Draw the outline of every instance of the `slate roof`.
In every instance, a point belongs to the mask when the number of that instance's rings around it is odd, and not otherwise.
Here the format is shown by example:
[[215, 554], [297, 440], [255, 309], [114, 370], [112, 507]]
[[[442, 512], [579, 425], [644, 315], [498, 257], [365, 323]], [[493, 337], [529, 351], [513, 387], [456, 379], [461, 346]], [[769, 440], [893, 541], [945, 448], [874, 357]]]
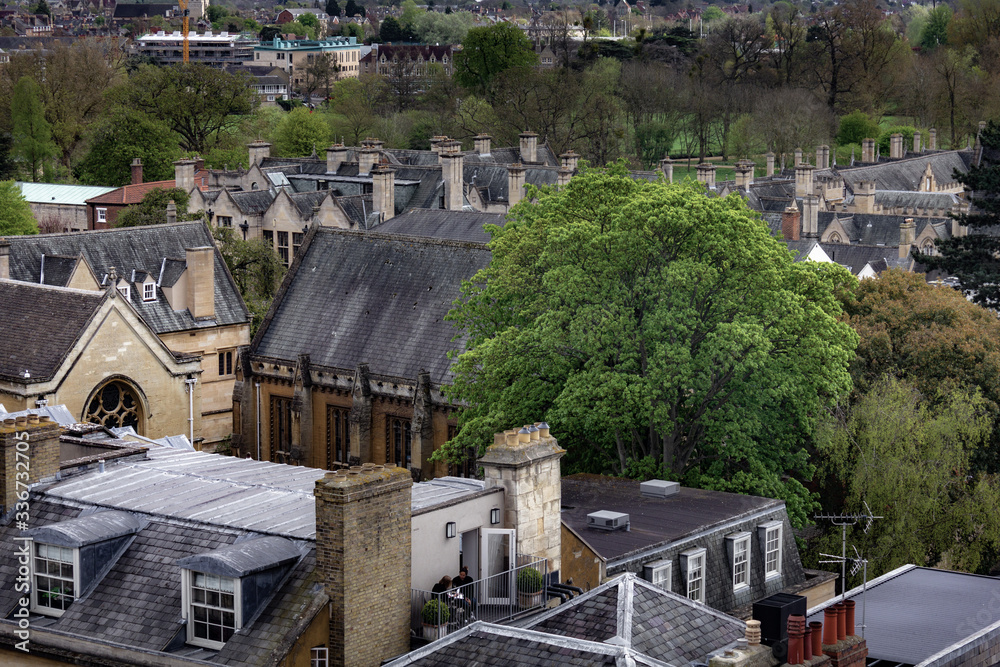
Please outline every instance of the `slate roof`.
[[141, 203], [146, 194], [156, 189], [162, 189], [166, 190], [174, 188], [176, 184], [174, 179], [149, 182], [133, 185], [129, 184], [100, 195], [92, 197], [85, 201], [90, 204], [128, 205]]
[[[868, 582], [865, 597], [860, 587], [847, 592], [847, 598], [856, 600], [859, 620], [864, 605], [868, 659], [931, 667], [948, 664], [965, 653], [970, 658], [980, 654], [981, 644], [984, 639], [995, 645], [998, 639], [996, 601], [1000, 596], [1000, 578], [906, 565]], [[822, 620], [824, 607], [839, 601], [839, 597], [809, 610], [809, 621]], [[985, 633], [984, 637], [975, 637], [979, 633]]]
[[867, 164], [862, 166], [838, 168], [838, 173], [845, 181], [852, 193], [856, 183], [863, 180], [876, 182], [876, 190], [897, 191], [916, 191], [928, 163], [938, 184], [955, 182], [954, 171], [967, 172], [973, 156], [972, 151], [962, 150], [913, 155], [902, 159], [881, 161], [875, 164]]
[[[906, 207], [924, 209], [940, 209], [947, 210], [961, 202], [956, 193], [896, 191], [876, 191], [875, 196], [876, 205], [886, 208]], [[854, 200], [851, 195], [846, 203], [850, 203]]]
[[886, 260], [893, 260], [898, 258], [898, 250], [884, 246], [875, 246], [855, 244], [850, 245], [849, 244], [820, 244], [831, 260], [848, 268], [856, 276], [869, 263], [882, 262], [887, 265]]
[[350, 221], [364, 229], [369, 219], [374, 220], [373, 211], [373, 195], [360, 195], [338, 196], [336, 200], [350, 220]]
[[[466, 161], [463, 166], [464, 178], [465, 182], [478, 188], [486, 202], [507, 202], [509, 197], [508, 188], [508, 170], [506, 165], [488, 164], [478, 164]], [[550, 167], [525, 166], [525, 183], [538, 186], [549, 185], [555, 185], [558, 181], [558, 169]]]
[[429, 372], [432, 383], [444, 383], [452, 378], [447, 353], [456, 347], [454, 327], [443, 319], [460, 293], [461, 280], [470, 278], [489, 263], [490, 252], [479, 245], [440, 240], [312, 228], [265, 321], [251, 345], [251, 355], [294, 362], [300, 354], [309, 354], [312, 365], [353, 371], [359, 363], [369, 363], [371, 373], [414, 380], [422, 369]]
[[410, 236], [435, 238], [486, 244], [492, 237], [482, 228], [487, 224], [503, 226], [505, 214], [486, 213], [463, 211], [451, 211], [443, 209], [411, 209], [379, 225], [378, 231], [387, 234], [401, 234]]
[[250, 215], [262, 214], [270, 207], [275, 197], [275, 196], [270, 190], [257, 190], [255, 191], [237, 191], [229, 192], [230, 196], [241, 212]]
[[[675, 541], [720, 523], [764, 510], [781, 508], [784, 504], [778, 500], [738, 494], [682, 487], [678, 494], [665, 498], [647, 498], [640, 495], [640, 481], [580, 473], [562, 478], [562, 523], [585, 537], [586, 541], [602, 557], [610, 560], [634, 553], [658, 544]], [[631, 522], [630, 531], [607, 531], [588, 528], [587, 514], [602, 510], [629, 513]]]
[[[35, 283], [40, 281], [43, 254], [47, 264], [49, 256], [72, 257], [81, 253], [99, 280], [114, 266], [119, 276], [131, 277], [133, 271], [144, 271], [160, 279], [160, 285], [172, 286], [185, 264], [185, 249], [215, 245], [210, 232], [204, 222], [196, 221], [139, 227], [44, 235], [10, 237], [10, 274], [12, 279]], [[196, 323], [188, 310], [174, 311], [159, 289], [155, 301], [143, 301], [137, 290], [131, 290], [131, 304], [152, 330], [159, 334], [217, 325], [222, 326], [247, 322], [251, 318], [220, 255], [216, 250], [214, 269], [215, 301], [215, 321]], [[169, 264], [170, 274], [161, 278], [161, 272]]]
[[70, 279], [79, 257], [53, 255], [49, 256], [43, 255], [41, 259], [40, 275], [40, 283], [53, 286], [66, 286]]
[[[19, 382], [40, 382], [51, 379], [97, 311], [105, 296], [104, 292], [48, 287], [30, 283], [0, 280], [0, 310], [4, 313], [3, 324], [0, 328], [0, 376]], [[27, 381], [24, 376], [25, 370], [31, 375]]]

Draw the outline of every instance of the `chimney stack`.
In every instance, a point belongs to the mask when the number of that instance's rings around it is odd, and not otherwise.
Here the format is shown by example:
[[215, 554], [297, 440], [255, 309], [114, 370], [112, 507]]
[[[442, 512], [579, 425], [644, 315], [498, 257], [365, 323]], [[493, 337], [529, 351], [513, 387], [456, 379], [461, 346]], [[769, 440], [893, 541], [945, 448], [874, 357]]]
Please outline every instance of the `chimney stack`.
[[373, 186], [373, 204], [374, 210], [382, 213], [381, 220], [385, 221], [393, 218], [395, 214], [394, 193], [394, 169], [387, 166], [379, 165], [372, 170]]
[[368, 175], [379, 160], [379, 150], [369, 142], [365, 141], [358, 155], [359, 175]]
[[265, 141], [257, 140], [248, 144], [249, 163], [249, 167], [253, 167], [255, 164], [259, 164], [264, 158], [268, 158], [270, 155], [271, 144]]
[[136, 157], [131, 164], [131, 185], [143, 184], [143, 166], [140, 158]]
[[858, 181], [854, 187], [854, 205], [856, 213], [865, 214], [872, 214], [874, 211], [876, 181]]
[[803, 150], [800, 148], [796, 148], [794, 152], [794, 162], [793, 167], [796, 168], [803, 163]]
[[517, 204], [524, 197], [525, 171], [523, 165], [519, 164], [513, 164], [508, 166], [508, 209]]
[[537, 133], [526, 131], [519, 135], [520, 141], [520, 152], [521, 162], [525, 164], [530, 164], [537, 163]]
[[862, 150], [861, 163], [873, 163], [876, 161], [875, 154], [875, 140], [871, 138], [867, 138], [862, 141]]
[[10, 279], [10, 251], [11, 243], [5, 238], [0, 238], [0, 280], [6, 280]]
[[459, 151], [448, 150], [443, 147], [439, 155], [441, 163], [442, 175], [444, 183], [445, 209], [453, 211], [462, 211], [464, 203], [464, 154]]
[[913, 218], [907, 218], [899, 225], [900, 232], [898, 258], [903, 259], [909, 257], [911, 248], [915, 239], [915, 223]]
[[431, 150], [436, 154], [440, 152], [440, 144], [448, 140], [448, 137], [443, 135], [435, 135], [430, 138], [429, 143], [430, 141]]
[[667, 156], [660, 161], [661, 169], [668, 183], [673, 183], [673, 161]]
[[186, 257], [186, 272], [188, 272], [186, 283], [186, 298], [189, 311], [195, 320], [209, 320], [215, 318], [214, 303], [215, 294], [214, 287], [214, 266], [215, 250], [214, 245], [185, 249]]
[[766, 155], [766, 177], [770, 178], [774, 176], [775, 168], [775, 154], [769, 150]]
[[903, 136], [901, 133], [893, 133], [890, 138], [890, 158], [895, 159], [900, 159], [904, 157]]
[[735, 183], [737, 188], [749, 189], [753, 182], [755, 164], [751, 161], [738, 161], [735, 166]]
[[177, 219], [177, 208], [174, 200], [172, 198], [168, 203], [166, 207], [166, 218], [167, 224], [171, 224], [176, 223]]
[[696, 177], [698, 182], [704, 184], [708, 189], [713, 190], [715, 189], [715, 173], [716, 167], [709, 163], [702, 163], [696, 166]]
[[357, 667], [376, 665], [410, 650], [411, 561], [411, 508], [412, 476], [408, 470], [390, 464], [342, 473], [330, 473], [316, 482], [316, 573], [330, 600], [328, 641], [330, 664]]
[[341, 164], [345, 163], [348, 153], [348, 149], [342, 144], [336, 143], [326, 149], [327, 173], [337, 173]]
[[916, 154], [921, 152], [921, 144], [922, 138], [919, 130], [914, 132], [913, 139], [913, 153]]
[[802, 163], [795, 167], [795, 197], [800, 198], [813, 194], [813, 177], [815, 168], [807, 163]]
[[818, 238], [818, 220], [819, 198], [811, 194], [802, 197], [802, 235], [806, 238]]
[[557, 186], [560, 188], [564, 187], [569, 184], [574, 172], [572, 169], [565, 167], [560, 167], [558, 171], [557, 182]]
[[491, 156], [491, 143], [492, 137], [487, 134], [479, 134], [474, 137], [474, 150], [481, 156]]
[[801, 228], [800, 213], [798, 207], [793, 204], [787, 207], [782, 214], [782, 218], [781, 222], [783, 239], [787, 241], [799, 241]]
[[816, 167], [819, 169], [830, 169], [830, 147], [827, 145], [821, 145], [817, 147]]
[[932, 150], [932, 151], [937, 149], [937, 133], [935, 128], [931, 128], [929, 131], [928, 150]]
[[190, 193], [194, 188], [194, 180], [196, 160], [179, 160], [173, 163], [175, 167], [175, 186], [186, 193]]
[[551, 435], [545, 422], [495, 434], [493, 443], [479, 461], [485, 473], [485, 489], [504, 488], [507, 500], [503, 525], [516, 530], [516, 552], [548, 559], [549, 570], [556, 581], [561, 565], [561, 500], [560, 461], [565, 452]]
[[561, 166], [572, 171], [577, 169], [580, 156], [571, 149], [560, 155]]
[[[0, 492], [0, 516], [12, 514], [18, 501], [18, 494], [29, 486], [45, 480], [54, 479], [60, 468], [60, 448], [59, 437], [62, 430], [58, 423], [52, 421], [46, 416], [31, 415], [31, 418], [9, 418], [0, 423], [0, 471], [2, 477]], [[17, 460], [23, 461], [25, 465], [15, 466]]]

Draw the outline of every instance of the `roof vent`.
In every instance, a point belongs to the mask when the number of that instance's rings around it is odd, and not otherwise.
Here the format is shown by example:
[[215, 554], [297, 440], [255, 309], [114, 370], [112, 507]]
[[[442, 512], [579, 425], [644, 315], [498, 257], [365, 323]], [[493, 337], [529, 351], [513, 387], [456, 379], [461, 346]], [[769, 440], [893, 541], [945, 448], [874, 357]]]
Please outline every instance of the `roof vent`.
[[588, 523], [588, 527], [603, 530], [613, 531], [616, 530], [629, 530], [630, 523], [629, 514], [603, 510], [587, 514]]
[[680, 484], [677, 482], [662, 480], [649, 480], [640, 484], [640, 490], [641, 496], [651, 498], [665, 498], [679, 493], [680, 488]]

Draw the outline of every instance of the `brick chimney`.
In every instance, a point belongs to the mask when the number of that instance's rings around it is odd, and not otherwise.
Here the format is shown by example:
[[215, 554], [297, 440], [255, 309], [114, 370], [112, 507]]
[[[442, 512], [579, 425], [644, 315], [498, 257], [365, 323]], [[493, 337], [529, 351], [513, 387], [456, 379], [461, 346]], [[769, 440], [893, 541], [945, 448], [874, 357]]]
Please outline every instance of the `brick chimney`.
[[359, 174], [366, 175], [370, 173], [372, 169], [379, 160], [379, 152], [377, 148], [366, 142], [360, 150], [358, 154]]
[[738, 161], [735, 166], [735, 181], [736, 187], [747, 189], [752, 185], [754, 173], [754, 163], [751, 161]]
[[775, 154], [769, 150], [766, 155], [766, 170], [765, 175], [770, 178], [774, 176], [775, 168]]
[[708, 163], [703, 163], [696, 166], [696, 177], [698, 182], [704, 184], [709, 189], [715, 190], [715, 166]]
[[501, 487], [505, 490], [506, 504], [504, 526], [516, 529], [516, 552], [547, 558], [550, 573], [558, 573], [561, 566], [561, 502], [560, 459], [565, 453], [543, 422], [495, 434], [493, 443], [479, 461], [484, 471], [486, 489]]
[[814, 188], [813, 177], [815, 168], [807, 163], [801, 163], [795, 167], [795, 196], [798, 198], [813, 194]]
[[915, 223], [913, 218], [905, 218], [903, 223], [901, 223], [899, 228], [900, 234], [899, 241], [898, 258], [903, 259], [909, 257], [911, 248], [915, 239]]
[[[17, 494], [28, 485], [54, 478], [59, 470], [60, 460], [59, 436], [62, 428], [46, 416], [30, 415], [29, 416], [6, 419], [0, 426], [0, 478], [2, 482], [0, 497], [0, 516], [8, 514], [15, 508], [18, 501]], [[23, 463], [18, 468], [18, 459]]]
[[928, 150], [937, 150], [937, 133], [935, 128], [931, 128], [929, 131]]
[[188, 308], [194, 320], [206, 320], [215, 318], [214, 303], [214, 257], [215, 249], [212, 245], [185, 249], [187, 278], [186, 283], [186, 299]]
[[479, 134], [474, 137], [474, 150], [481, 156], [487, 156], [491, 155], [491, 143], [492, 137], [487, 134]]
[[903, 136], [901, 133], [895, 133], [890, 136], [890, 158], [895, 159], [900, 159], [904, 157]]
[[875, 189], [876, 185], [875, 181], [858, 181], [854, 186], [854, 205], [856, 213], [866, 214], [870, 214], [874, 212]]
[[802, 234], [804, 238], [818, 238], [818, 221], [819, 197], [810, 194], [802, 198]]
[[410, 651], [411, 523], [411, 473], [405, 468], [367, 464], [363, 470], [328, 474], [316, 482], [316, 572], [330, 600], [328, 643], [330, 664], [348, 667], [368, 667]]
[[519, 135], [520, 143], [520, 154], [521, 162], [525, 164], [537, 163], [537, 133], [526, 131]]
[[669, 183], [673, 183], [673, 161], [667, 156], [660, 161], [660, 166], [665, 178]]
[[828, 145], [821, 145], [817, 147], [816, 160], [816, 167], [819, 169], [829, 169], [830, 165], [830, 149]]
[[463, 209], [464, 199], [464, 154], [459, 151], [442, 150], [439, 154], [442, 171], [442, 176], [444, 183], [444, 208], [453, 211], [459, 211]]
[[519, 164], [508, 165], [508, 208], [512, 207], [518, 203], [524, 196], [525, 172], [523, 165]]
[[143, 183], [143, 166], [140, 158], [136, 157], [131, 164], [131, 185], [137, 185]]
[[174, 162], [175, 170], [175, 187], [182, 189], [185, 193], [189, 193], [195, 188], [194, 180], [196, 160], [179, 160]]
[[248, 144], [249, 160], [249, 166], [251, 167], [259, 163], [265, 158], [270, 157], [270, 152], [271, 144], [261, 140], [257, 140]]
[[6, 280], [10, 279], [10, 242], [5, 238], [0, 238], [0, 280]]
[[379, 165], [372, 170], [373, 188], [373, 206], [374, 210], [382, 213], [381, 220], [384, 221], [393, 218], [395, 214], [394, 191], [394, 169], [387, 166]]
[[871, 138], [867, 138], [862, 140], [862, 150], [861, 163], [875, 163], [875, 140]]
[[348, 150], [343, 144], [337, 143], [326, 149], [327, 173], [336, 173], [341, 165], [347, 160]]
[[800, 217], [800, 211], [794, 204], [787, 206], [782, 215], [781, 223], [782, 227], [782, 236], [784, 240], [799, 241], [801, 228]]

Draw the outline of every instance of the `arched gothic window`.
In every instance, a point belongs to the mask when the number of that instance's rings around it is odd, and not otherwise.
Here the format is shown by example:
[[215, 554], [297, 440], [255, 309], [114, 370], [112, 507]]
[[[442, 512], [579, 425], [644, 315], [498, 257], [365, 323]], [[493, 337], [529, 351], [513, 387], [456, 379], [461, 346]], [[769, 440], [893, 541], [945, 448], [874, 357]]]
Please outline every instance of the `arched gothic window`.
[[110, 380], [99, 386], [92, 395], [87, 405], [84, 421], [101, 424], [107, 427], [121, 427], [132, 426], [138, 434], [142, 435], [144, 431], [144, 418], [142, 404], [138, 391], [131, 385], [121, 380]]

